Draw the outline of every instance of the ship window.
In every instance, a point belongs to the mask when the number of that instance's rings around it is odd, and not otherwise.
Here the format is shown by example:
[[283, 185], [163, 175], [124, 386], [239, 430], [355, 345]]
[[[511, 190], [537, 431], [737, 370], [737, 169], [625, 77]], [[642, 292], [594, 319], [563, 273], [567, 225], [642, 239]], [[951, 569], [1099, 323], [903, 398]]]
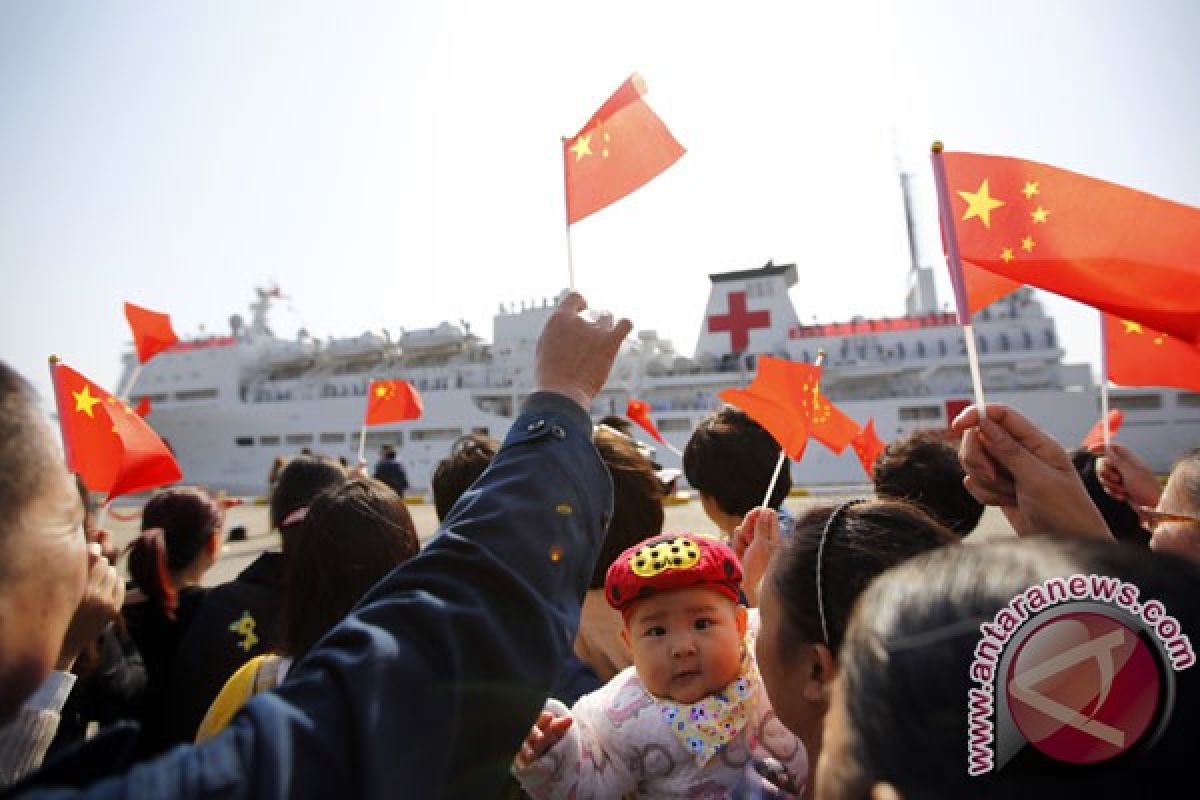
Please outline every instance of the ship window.
[[1115, 395], [1110, 398], [1110, 403], [1113, 408], [1124, 410], [1156, 410], [1162, 408], [1162, 396], [1155, 394], [1133, 394], [1129, 395]]
[[941, 409], [937, 406], [918, 406], [916, 407], [901, 407], [898, 411], [898, 418], [902, 421], [931, 420], [941, 420]]
[[916, 350], [918, 358], [925, 358], [926, 354], [926, 347], [924, 341], [918, 341], [916, 345]]
[[216, 389], [204, 389], [181, 391], [175, 393], [175, 399], [179, 401], [186, 401], [210, 399], [216, 398], [218, 393]]
[[[366, 434], [366, 446], [369, 450], [381, 447], [386, 444], [390, 444], [399, 447], [403, 445], [403, 436], [401, 432], [393, 431], [373, 431]], [[356, 441], [359, 434], [354, 434]]]
[[168, 394], [151, 394], [149, 395], [135, 395], [130, 398], [130, 404], [135, 406], [144, 399], [147, 399], [154, 405], [168, 402]]
[[1177, 398], [1177, 402], [1180, 407], [1187, 407], [1191, 408], [1200, 407], [1200, 393], [1192, 392], [1181, 392]]
[[410, 434], [412, 441], [421, 441], [425, 442], [440, 441], [452, 441], [458, 439], [462, 434], [461, 428], [439, 428], [437, 429], [413, 430]]
[[250, 447], [254, 445], [254, 438], [251, 436], [244, 436], [242, 437], [236, 437], [235, 441], [237, 446], [242, 447]]
[[345, 443], [345, 434], [338, 432], [336, 433], [321, 433], [319, 436], [319, 442], [322, 444], [330, 444]]
[[657, 421], [657, 425], [660, 431], [665, 432], [687, 432], [691, 430], [691, 422], [686, 418], [676, 418], [672, 419], [663, 419]]
[[947, 355], [947, 346], [945, 340], [939, 340], [938, 345], [939, 355], [943, 356]]
[[264, 435], [259, 437], [259, 442], [260, 446], [265, 446], [278, 447], [281, 442], [279, 435]]
[[286, 443], [289, 445], [311, 445], [313, 442], [313, 434], [290, 434], [286, 436]]

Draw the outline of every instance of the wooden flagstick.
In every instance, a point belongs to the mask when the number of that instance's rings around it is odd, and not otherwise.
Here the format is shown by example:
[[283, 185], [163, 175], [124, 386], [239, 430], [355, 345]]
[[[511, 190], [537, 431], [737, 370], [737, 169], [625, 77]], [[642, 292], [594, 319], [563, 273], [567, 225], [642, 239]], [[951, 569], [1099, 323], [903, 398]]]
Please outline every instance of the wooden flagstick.
[[1101, 393], [1103, 437], [1104, 449], [1106, 454], [1110, 451], [1111, 441], [1111, 436], [1109, 416], [1109, 391], [1108, 386], [1109, 380], [1107, 328], [1105, 321], [1104, 312], [1099, 312], [1101, 332], [1102, 355], [1101, 364]]
[[140, 376], [144, 365], [140, 361], [131, 371], [130, 377], [120, 391], [117, 393], [118, 399], [128, 403], [129, 397]]
[[575, 291], [575, 279], [573, 261], [573, 254], [571, 234], [571, 226], [569, 218], [569, 197], [567, 163], [567, 137], [561, 137], [563, 163], [564, 213], [564, 218], [566, 222], [566, 242], [569, 289]]
[[[771, 479], [768, 486], [767, 491], [762, 504], [763, 507], [767, 507], [771, 496], [781, 474], [782, 469], [787, 459], [787, 454], [785, 449], [781, 448], [781, 452]], [[824, 349], [819, 349], [814, 363], [818, 368], [822, 365], [826, 355]], [[819, 388], [819, 384], [814, 390], [814, 399]]]
[[360, 433], [360, 439], [357, 462], [360, 465], [366, 465], [365, 456], [365, 437], [367, 430], [367, 426], [364, 420]]
[[938, 197], [939, 213], [945, 242], [948, 265], [955, 296], [959, 322], [962, 327], [974, 391], [975, 403], [982, 413], [985, 402], [979, 362], [957, 239], [955, 224], [946, 181], [942, 154], [943, 146], [939, 140], [932, 144], [932, 160]]

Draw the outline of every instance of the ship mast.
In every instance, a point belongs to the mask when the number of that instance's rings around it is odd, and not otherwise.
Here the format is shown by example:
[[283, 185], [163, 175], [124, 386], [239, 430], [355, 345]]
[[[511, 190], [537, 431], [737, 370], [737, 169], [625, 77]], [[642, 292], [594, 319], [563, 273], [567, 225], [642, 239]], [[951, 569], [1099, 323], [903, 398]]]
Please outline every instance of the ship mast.
[[932, 268], [922, 265], [916, 230], [913, 196], [913, 174], [905, 171], [898, 163], [898, 171], [902, 192], [905, 214], [906, 229], [910, 254], [910, 267], [907, 279], [906, 302], [906, 314], [912, 316], [937, 312], [938, 308], [937, 298]]

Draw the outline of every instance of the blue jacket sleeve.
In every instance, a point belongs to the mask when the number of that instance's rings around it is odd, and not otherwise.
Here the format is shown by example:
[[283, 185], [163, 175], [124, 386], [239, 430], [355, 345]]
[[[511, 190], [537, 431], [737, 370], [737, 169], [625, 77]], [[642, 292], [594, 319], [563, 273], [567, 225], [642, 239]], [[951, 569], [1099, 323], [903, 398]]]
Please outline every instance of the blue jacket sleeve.
[[533, 394], [489, 469], [459, 501], [437, 535], [417, 557], [391, 573], [293, 669], [283, 687], [252, 700], [221, 735], [201, 746], [181, 747], [154, 761], [83, 790], [94, 797], [416, 798], [497, 796], [505, 782], [510, 761], [539, 711], [574, 638], [580, 607], [611, 511], [613, 487], [591, 441], [591, 423], [584, 411], [558, 394]]

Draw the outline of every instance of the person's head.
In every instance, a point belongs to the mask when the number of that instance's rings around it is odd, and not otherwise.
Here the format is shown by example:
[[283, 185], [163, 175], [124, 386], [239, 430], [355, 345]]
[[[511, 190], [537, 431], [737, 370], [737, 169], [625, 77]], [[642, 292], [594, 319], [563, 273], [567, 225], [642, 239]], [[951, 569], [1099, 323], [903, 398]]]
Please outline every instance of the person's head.
[[68, 473], [32, 388], [20, 375], [0, 361], [0, 724], [10, 719], [49, 673], [59, 654], [67, 627], [84, 593], [88, 561], [82, 525], [84, 510], [73, 477]]
[[967, 491], [963, 484], [965, 473], [955, 448], [932, 432], [917, 432], [889, 444], [876, 464], [873, 476], [876, 493], [879, 497], [910, 501], [920, 506], [960, 536], [970, 533], [977, 526], [985, 507]]
[[1118, 540], [1142, 544], [1146, 542], [1148, 533], [1141, 525], [1137, 511], [1126, 500], [1117, 500], [1108, 493], [1099, 479], [1096, 468], [1100, 456], [1080, 447], [1071, 452], [1072, 463], [1079, 474], [1090, 498], [1103, 517], [1109, 529]]
[[[742, 411], [726, 406], [701, 421], [686, 445], [683, 456], [684, 473], [690, 485], [699, 492], [705, 512], [724, 533], [730, 534], [748, 511], [762, 503], [763, 495], [773, 476], [780, 453], [780, 447], [766, 430]], [[781, 507], [792, 486], [790, 472], [785, 468], [781, 472], [768, 502], [769, 506], [776, 509]]]
[[313, 499], [303, 520], [284, 539], [287, 569], [283, 630], [286, 653], [298, 659], [346, 615], [366, 592], [396, 566], [417, 554], [419, 544], [408, 508], [400, 497], [383, 483], [369, 478], [360, 478], [331, 488]]
[[196, 581], [216, 560], [224, 518], [224, 508], [207, 491], [194, 487], [173, 487], [156, 492], [143, 507], [140, 535], [131, 542], [127, 549], [130, 576], [139, 589], [169, 618], [173, 618], [177, 605], [177, 591], [184, 584]]
[[485, 471], [500, 448], [500, 443], [491, 437], [477, 433], [470, 433], [459, 438], [452, 447], [450, 453], [437, 464], [432, 475], [431, 485], [438, 521], [444, 520], [456, 502]]
[[1162, 492], [1154, 514], [1143, 514], [1146, 526], [1151, 532], [1150, 547], [1157, 552], [1169, 552], [1200, 562], [1200, 448], [1190, 452], [1176, 463]]
[[662, 501], [662, 487], [654, 469], [634, 440], [599, 426], [593, 436], [593, 441], [610, 474], [613, 484], [613, 510], [603, 544], [595, 565], [589, 588], [600, 589], [604, 587], [608, 569], [616, 558], [630, 547], [662, 532], [665, 517]]
[[[851, 617], [840, 656], [841, 667], [825, 728], [825, 754], [816, 767], [816, 797], [831, 800], [868, 797], [879, 784], [890, 784], [902, 798], [1065, 796], [1124, 798], [1149, 794], [1156, 780], [1171, 780], [1195, 753], [1197, 682], [1190, 669], [1175, 673], [1174, 706], [1161, 735], [1108, 762], [1085, 765], [1058, 763], [1027, 744], [1000, 768], [976, 778], [967, 774], [970, 733], [968, 713], [982, 623], [990, 622], [1027, 589], [1055, 577], [1092, 574], [1117, 577], [1140, 588], [1141, 596], [1159, 599], [1184, 632], [1200, 623], [1200, 601], [1195, 591], [1200, 572], [1194, 564], [1106, 541], [1031, 537], [944, 548], [916, 557], [882, 575], [863, 593]], [[996, 692], [1006, 691], [997, 677]]]
[[381, 457], [385, 460], [391, 460], [396, 458], [397, 452], [394, 446], [389, 444], [386, 444], [381, 447]]
[[957, 536], [918, 507], [898, 500], [871, 500], [815, 507], [798, 516], [792, 535], [784, 541], [767, 570], [760, 591], [761, 628], [756, 643], [758, 665], [774, 710], [782, 723], [803, 740], [813, 764], [820, 752], [820, 733], [848, 617], [855, 600], [871, 580], [889, 568], [913, 556], [957, 541]]
[[303, 519], [306, 509], [314, 497], [324, 490], [342, 485], [347, 479], [346, 471], [333, 459], [322, 456], [299, 456], [288, 461], [280, 473], [271, 493], [269, 508], [269, 520], [272, 528], [286, 534], [289, 528]]
[[630, 648], [637, 674], [650, 694], [680, 703], [693, 703], [727, 686], [740, 674], [743, 662], [747, 612], [737, 601], [742, 572], [736, 556], [726, 545], [709, 537], [686, 534], [662, 534], [625, 550], [613, 563], [608, 572], [605, 588], [609, 604], [622, 613], [625, 622], [622, 636]]

